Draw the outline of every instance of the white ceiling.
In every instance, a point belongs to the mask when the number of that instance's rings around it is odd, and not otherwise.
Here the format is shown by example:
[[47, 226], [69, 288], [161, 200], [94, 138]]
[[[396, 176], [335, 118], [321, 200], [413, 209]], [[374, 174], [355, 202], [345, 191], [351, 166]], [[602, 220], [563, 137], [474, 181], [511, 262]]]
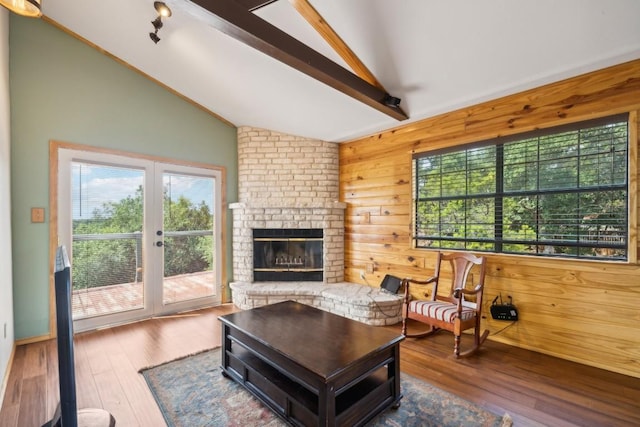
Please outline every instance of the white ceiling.
[[[150, 40], [151, 22], [157, 16], [151, 0], [43, 0], [43, 12], [47, 17], [237, 126], [248, 125], [306, 137], [339, 142], [374, 133], [428, 117], [640, 57], [640, 0], [313, 0], [309, 1], [370, 70], [390, 94], [402, 99], [401, 106], [410, 119], [400, 122], [218, 31], [208, 23], [210, 13], [186, 0], [164, 0], [173, 12], [158, 34], [162, 40], [156, 45]], [[288, 0], [279, 0], [255, 12], [262, 18], [341, 65], [347, 66], [295, 10]]]

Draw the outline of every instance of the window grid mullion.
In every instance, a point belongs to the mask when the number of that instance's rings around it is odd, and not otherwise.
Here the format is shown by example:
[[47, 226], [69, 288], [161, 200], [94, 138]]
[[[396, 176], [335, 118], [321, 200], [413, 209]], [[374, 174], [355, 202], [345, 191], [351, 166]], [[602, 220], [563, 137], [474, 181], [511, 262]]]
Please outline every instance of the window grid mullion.
[[[527, 253], [585, 258], [626, 259], [628, 240], [628, 219], [618, 206], [620, 202], [628, 203], [628, 183], [615, 182], [620, 171], [616, 171], [617, 157], [617, 137], [629, 127], [617, 116], [606, 123], [601, 120], [597, 126], [570, 129], [519, 139], [511, 139], [509, 165], [505, 163], [505, 144], [474, 143], [474, 148], [456, 151], [449, 149], [447, 153], [459, 156], [449, 166], [460, 165], [464, 159], [464, 171], [450, 168], [445, 180], [445, 167], [441, 154], [430, 154], [432, 160], [437, 155], [437, 169], [429, 169], [429, 160], [423, 164], [426, 184], [426, 175], [438, 177], [438, 197], [432, 197], [429, 192], [416, 192], [416, 222], [421, 212], [430, 212], [431, 219], [420, 222], [427, 227], [416, 233], [416, 240], [425, 242], [422, 247], [435, 247], [477, 250], [490, 250], [486, 243], [492, 243], [496, 252]], [[487, 183], [482, 180], [491, 172], [485, 163], [492, 146], [495, 152], [495, 194], [477, 194]], [[493, 210], [493, 226], [482, 213], [485, 207]], [[460, 186], [456, 192], [455, 182], [463, 176], [465, 180], [463, 195]], [[493, 206], [481, 199], [493, 198]], [[618, 150], [628, 155], [628, 147]], [[493, 236], [489, 231], [484, 227], [493, 227]], [[509, 175], [508, 183], [505, 175], [509, 166]], [[598, 247], [613, 251], [597, 251]], [[505, 212], [505, 202], [508, 198], [509, 204]], [[505, 236], [507, 224], [511, 231]], [[486, 153], [482, 152], [484, 146], [489, 148]], [[535, 160], [528, 160], [534, 152]], [[438, 224], [428, 224], [436, 219]], [[435, 231], [437, 235], [427, 236]]]
[[[540, 136], [536, 140], [536, 168], [538, 172], [536, 176], [536, 190], [538, 194], [535, 196], [536, 200], [535, 215], [536, 215], [535, 226], [536, 242], [540, 242], [540, 220], [539, 222], [540, 214], [539, 200], [540, 198], [539, 194], [540, 190], [540, 180], [541, 176], [540, 171], [541, 158], [540, 151]], [[539, 245], [536, 245], [535, 253], [539, 253]]]
[[496, 192], [494, 210], [495, 243], [494, 247], [496, 252], [502, 252], [503, 248], [504, 218], [503, 206], [504, 190], [504, 145], [499, 143], [496, 147], [496, 183], [495, 181], [496, 188]]
[[[469, 238], [468, 233], [469, 226], [468, 228], [469, 207], [468, 200], [469, 199], [465, 198], [464, 203], [464, 228], [463, 233], [465, 241], [465, 250], [467, 247], [467, 242]], [[467, 149], [465, 152], [465, 196], [469, 197], [469, 181], [470, 177], [469, 164], [469, 152]]]

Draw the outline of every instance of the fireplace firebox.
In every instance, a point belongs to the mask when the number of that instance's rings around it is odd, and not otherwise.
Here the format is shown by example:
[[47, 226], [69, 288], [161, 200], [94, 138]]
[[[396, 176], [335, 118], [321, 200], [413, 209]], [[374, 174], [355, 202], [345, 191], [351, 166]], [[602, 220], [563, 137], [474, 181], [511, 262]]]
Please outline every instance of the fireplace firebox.
[[254, 282], [275, 281], [323, 281], [323, 229], [253, 229]]

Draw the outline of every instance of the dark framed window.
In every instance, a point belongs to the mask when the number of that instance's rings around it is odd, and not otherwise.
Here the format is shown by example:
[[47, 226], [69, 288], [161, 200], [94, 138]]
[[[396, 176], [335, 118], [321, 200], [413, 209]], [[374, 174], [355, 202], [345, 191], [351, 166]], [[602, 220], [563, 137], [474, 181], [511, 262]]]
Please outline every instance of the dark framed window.
[[628, 116], [617, 116], [488, 141], [450, 150], [442, 150], [414, 155], [414, 200], [415, 204], [414, 239], [417, 248], [453, 249], [596, 259], [627, 260], [628, 238]]

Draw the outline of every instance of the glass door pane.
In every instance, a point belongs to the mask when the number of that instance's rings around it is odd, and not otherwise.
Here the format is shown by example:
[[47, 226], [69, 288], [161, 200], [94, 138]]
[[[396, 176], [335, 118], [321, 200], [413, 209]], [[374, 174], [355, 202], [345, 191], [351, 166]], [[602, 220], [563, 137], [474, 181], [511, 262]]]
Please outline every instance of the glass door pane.
[[162, 175], [163, 199], [163, 224], [164, 263], [162, 300], [164, 305], [173, 304], [204, 298], [210, 298], [216, 296], [217, 271], [215, 239], [215, 179], [211, 177], [164, 171]]
[[72, 306], [75, 330], [79, 331], [219, 304], [223, 269], [219, 249], [222, 245], [221, 223], [223, 174], [219, 170], [163, 163], [141, 158], [96, 152], [60, 149], [58, 153], [58, 243], [65, 245], [70, 256], [73, 288]]
[[96, 316], [100, 316], [144, 308], [143, 264], [143, 224], [144, 170], [79, 161], [72, 161], [71, 166], [72, 245], [72, 308], [74, 320]]

